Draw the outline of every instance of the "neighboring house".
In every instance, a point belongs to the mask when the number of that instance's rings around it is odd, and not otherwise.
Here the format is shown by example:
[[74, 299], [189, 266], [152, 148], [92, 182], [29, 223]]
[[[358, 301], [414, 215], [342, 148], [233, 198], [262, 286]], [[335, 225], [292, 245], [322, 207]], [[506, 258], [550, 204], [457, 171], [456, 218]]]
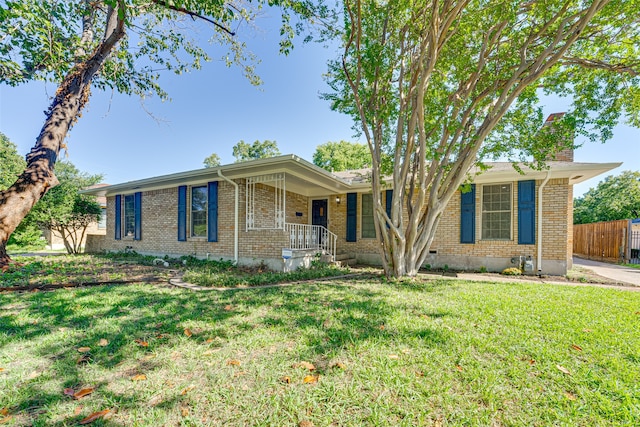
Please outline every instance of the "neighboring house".
[[[106, 197], [102, 196], [98, 196], [95, 201], [100, 205], [102, 213], [99, 222], [92, 222], [87, 228], [84, 237], [80, 240], [82, 241], [81, 245], [86, 247], [87, 239], [94, 239], [98, 236], [105, 235], [106, 231], [107, 203]], [[61, 235], [55, 231], [46, 228], [42, 230], [48, 249], [56, 250], [65, 249], [64, 243]], [[88, 188], [91, 189], [96, 189], [109, 186], [109, 184], [96, 184]], [[82, 230], [75, 230], [77, 238], [81, 237]]]
[[[92, 239], [91, 250], [123, 251], [129, 249], [143, 254], [176, 256], [191, 255], [202, 258], [235, 260], [241, 264], [265, 263], [277, 271], [306, 264], [318, 253], [324, 253], [328, 259], [344, 253], [362, 263], [375, 263], [379, 261], [373, 218], [371, 187], [361, 172], [330, 173], [294, 155], [293, 154], [149, 178], [84, 191], [107, 199], [107, 234], [101, 239]], [[524, 168], [525, 175], [519, 174], [510, 163], [490, 163], [491, 169], [476, 176], [470, 192], [456, 194], [443, 215], [427, 263], [433, 268], [446, 266], [451, 269], [499, 271], [527, 259], [529, 267], [546, 274], [564, 274], [572, 265], [572, 235], [573, 185], [611, 170], [620, 164], [573, 163], [573, 150], [568, 150], [549, 163], [549, 170], [537, 171]], [[384, 190], [383, 203], [388, 200], [394, 189]]]

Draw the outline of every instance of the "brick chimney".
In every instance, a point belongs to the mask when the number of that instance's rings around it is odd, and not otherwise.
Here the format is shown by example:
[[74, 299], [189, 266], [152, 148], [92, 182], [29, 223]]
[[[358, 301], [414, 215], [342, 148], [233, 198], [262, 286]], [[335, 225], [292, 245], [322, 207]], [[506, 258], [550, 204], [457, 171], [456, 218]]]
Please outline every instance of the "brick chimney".
[[[572, 147], [569, 147], [558, 152], [554, 155], [548, 155], [546, 160], [553, 161], [557, 161], [574, 162], [574, 151]], [[554, 122], [561, 120], [565, 113], [561, 112], [559, 113], [554, 113], [549, 115], [544, 124], [543, 127], [552, 126]]]

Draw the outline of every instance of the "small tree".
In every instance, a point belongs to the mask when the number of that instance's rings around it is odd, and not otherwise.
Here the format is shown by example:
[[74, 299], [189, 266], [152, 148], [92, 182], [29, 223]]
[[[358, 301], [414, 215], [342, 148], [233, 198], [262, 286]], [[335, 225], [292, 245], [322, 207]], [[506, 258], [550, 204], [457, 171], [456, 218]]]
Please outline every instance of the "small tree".
[[70, 254], [79, 254], [88, 226], [92, 223], [96, 222], [100, 219], [101, 209], [94, 196], [80, 194], [79, 190], [98, 183], [102, 180], [102, 175], [90, 175], [79, 171], [72, 163], [61, 161], [56, 164], [55, 171], [60, 184], [49, 191], [34, 207], [27, 218], [44, 228], [57, 233], [61, 236], [66, 250]]
[[360, 169], [371, 166], [371, 154], [368, 148], [365, 144], [361, 144], [344, 141], [338, 142], [328, 142], [317, 146], [313, 156], [313, 163], [318, 166], [329, 171], [342, 171], [347, 170]]
[[617, 176], [608, 176], [595, 187], [591, 189], [581, 197], [574, 199], [574, 224], [581, 224], [604, 221], [610, 221], [624, 219], [631, 219], [640, 217], [640, 171], [625, 171]]
[[253, 144], [248, 144], [242, 140], [233, 146], [233, 155], [236, 159], [236, 163], [251, 160], [273, 157], [281, 154], [277, 146], [276, 141], [265, 140], [263, 141], [256, 140]]
[[203, 163], [206, 168], [208, 168], [220, 166], [221, 162], [220, 158], [217, 153], [212, 153], [212, 154], [204, 159]]

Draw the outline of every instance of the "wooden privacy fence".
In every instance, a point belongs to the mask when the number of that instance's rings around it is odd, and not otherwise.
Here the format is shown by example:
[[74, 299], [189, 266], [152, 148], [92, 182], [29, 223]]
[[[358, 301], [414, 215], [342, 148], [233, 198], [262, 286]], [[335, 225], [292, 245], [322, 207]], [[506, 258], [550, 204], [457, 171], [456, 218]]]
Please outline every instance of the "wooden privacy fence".
[[573, 235], [573, 253], [580, 256], [590, 259], [616, 263], [622, 261], [628, 261], [631, 254], [630, 239], [631, 224], [631, 220], [619, 220], [615, 221], [603, 222], [585, 224], [578, 224], [574, 225]]

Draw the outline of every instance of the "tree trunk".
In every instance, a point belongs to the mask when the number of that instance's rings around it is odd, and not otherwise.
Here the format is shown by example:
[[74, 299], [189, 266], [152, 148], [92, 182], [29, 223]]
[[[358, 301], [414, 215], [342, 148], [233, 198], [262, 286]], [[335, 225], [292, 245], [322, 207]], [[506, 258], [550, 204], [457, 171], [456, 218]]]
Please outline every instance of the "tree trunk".
[[27, 164], [25, 171], [20, 175], [15, 183], [5, 191], [0, 192], [0, 268], [5, 270], [11, 259], [6, 252], [6, 245], [9, 237], [35, 204], [48, 190], [59, 183], [54, 173], [54, 166], [67, 133], [77, 119], [89, 96], [92, 78], [99, 70], [116, 44], [124, 35], [124, 22], [125, 10], [123, 2], [118, 2], [116, 7], [110, 7], [107, 18], [104, 39], [89, 58], [73, 67], [65, 77], [56, 91], [56, 95], [47, 112], [45, 122], [33, 148], [26, 158]]

